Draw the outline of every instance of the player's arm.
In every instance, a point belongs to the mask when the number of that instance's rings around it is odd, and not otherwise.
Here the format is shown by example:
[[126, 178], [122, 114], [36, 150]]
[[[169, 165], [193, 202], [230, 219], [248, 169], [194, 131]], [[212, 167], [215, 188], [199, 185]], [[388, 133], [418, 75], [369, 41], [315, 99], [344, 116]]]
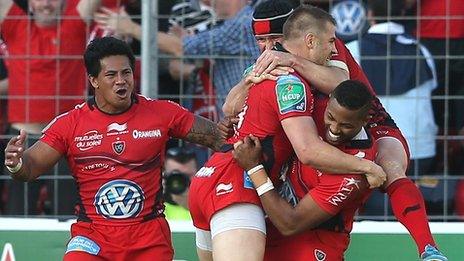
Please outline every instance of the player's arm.
[[224, 143], [223, 135], [221, 135], [218, 125], [210, 120], [200, 116], [195, 115], [194, 121], [192, 126], [188, 133], [183, 139], [187, 141], [205, 146], [210, 148], [216, 151], [220, 150], [221, 147]]
[[321, 140], [317, 133], [316, 125], [311, 117], [304, 116], [287, 118], [281, 121], [284, 130], [291, 143], [294, 150], [298, 158], [303, 164], [311, 166], [322, 171], [334, 173], [349, 173], [366, 174], [370, 185], [374, 187], [380, 186], [386, 180], [386, 174], [380, 166], [371, 161], [353, 156], [345, 153], [333, 146]]
[[302, 163], [327, 172], [344, 173], [361, 173], [372, 172], [376, 167], [380, 168], [371, 161], [359, 158], [345, 153], [321, 140], [317, 133], [317, 128], [312, 118], [310, 117], [300, 116], [302, 117], [293, 117], [282, 120], [281, 124], [295, 151], [298, 158]]
[[25, 147], [25, 142], [27, 134], [24, 130], [21, 130], [19, 135], [11, 138], [6, 147], [5, 152], [5, 165], [9, 171], [11, 176], [13, 179], [25, 182], [35, 180], [40, 175], [54, 166], [62, 156], [59, 152], [43, 142], [39, 141], [26, 150]]
[[223, 112], [225, 116], [234, 117], [240, 112], [244, 104], [250, 88], [255, 85], [265, 80], [277, 80], [277, 76], [286, 75], [294, 71], [292, 68], [283, 66], [278, 66], [273, 70], [269, 73], [265, 73], [258, 76], [251, 72], [254, 66], [250, 66], [244, 73], [244, 78], [236, 85], [230, 90], [226, 98], [222, 108]]
[[251, 82], [247, 82], [245, 78], [244, 78], [236, 85], [230, 90], [228, 94], [222, 107], [223, 114], [227, 117], [232, 117], [236, 116], [239, 111], [240, 111], [244, 104], [250, 88], [252, 87], [253, 83]]
[[328, 94], [334, 90], [337, 85], [344, 81], [349, 79], [349, 73], [347, 70], [334, 66], [326, 66], [320, 65], [295, 55], [285, 52], [270, 50], [266, 50], [260, 56], [256, 62], [253, 72], [258, 75], [270, 73], [272, 74], [272, 70], [278, 66], [286, 66], [291, 67], [297, 71], [300, 75], [322, 92]]
[[9, 11], [13, 4], [13, 1], [11, 0], [1, 0], [0, 3], [0, 24], [2, 23]]
[[[276, 190], [269, 186], [268, 176], [263, 168], [253, 173], [249, 172], [249, 175], [259, 195], [263, 207], [266, 213], [273, 223], [283, 235], [290, 235], [298, 233], [305, 230], [314, 228], [325, 221], [331, 218], [332, 214], [329, 213], [320, 208], [310, 195], [308, 194], [294, 207], [284, 199], [280, 197]], [[261, 146], [258, 139], [254, 137], [246, 137], [243, 142], [240, 142], [234, 146], [235, 148], [233, 153], [235, 158], [241, 167], [248, 171], [259, 164], [259, 160], [261, 157]], [[264, 190], [259, 188], [267, 188]]]
[[[298, 204], [294, 207], [288, 203], [285, 199], [281, 198], [277, 192], [273, 189], [260, 196], [261, 203], [266, 213], [272, 222], [281, 233], [285, 236], [293, 235], [309, 229], [313, 229], [322, 223], [330, 219], [333, 215], [322, 209], [314, 200], [310, 194], [306, 194]], [[256, 175], [268, 177], [264, 169], [259, 171]], [[252, 179], [254, 185], [259, 188], [260, 184], [255, 184], [255, 181]]]
[[80, 0], [76, 7], [78, 12], [80, 16], [84, 21], [89, 22], [93, 19], [94, 14], [101, 6], [101, 0]]

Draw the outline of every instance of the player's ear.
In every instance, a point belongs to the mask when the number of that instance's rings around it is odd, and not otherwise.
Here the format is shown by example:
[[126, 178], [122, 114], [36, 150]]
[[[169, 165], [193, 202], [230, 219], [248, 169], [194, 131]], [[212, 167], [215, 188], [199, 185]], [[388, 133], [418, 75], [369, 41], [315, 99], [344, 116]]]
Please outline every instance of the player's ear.
[[310, 32], [311, 33], [306, 34], [304, 39], [305, 43], [306, 46], [311, 49], [313, 48], [315, 41], [315, 36], [314, 34]]
[[88, 78], [89, 82], [90, 82], [93, 87], [93, 88], [98, 89], [99, 87], [97, 79], [97, 77], [91, 76], [89, 73]]

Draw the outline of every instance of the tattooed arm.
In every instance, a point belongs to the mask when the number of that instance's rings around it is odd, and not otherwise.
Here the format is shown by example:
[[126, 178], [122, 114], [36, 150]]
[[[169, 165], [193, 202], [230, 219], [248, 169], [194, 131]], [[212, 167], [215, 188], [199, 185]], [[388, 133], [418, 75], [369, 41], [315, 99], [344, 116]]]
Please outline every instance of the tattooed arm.
[[195, 115], [195, 119], [192, 127], [188, 133], [185, 137], [184, 140], [194, 143], [202, 145], [210, 148], [216, 151], [218, 151], [224, 143], [224, 139], [221, 136], [217, 124], [208, 119]]

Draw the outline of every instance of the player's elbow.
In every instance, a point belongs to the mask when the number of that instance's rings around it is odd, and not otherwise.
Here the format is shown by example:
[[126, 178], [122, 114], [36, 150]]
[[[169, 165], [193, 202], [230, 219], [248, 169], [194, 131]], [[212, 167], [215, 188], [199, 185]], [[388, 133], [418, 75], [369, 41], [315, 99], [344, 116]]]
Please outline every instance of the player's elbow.
[[222, 110], [224, 114], [224, 116], [229, 117], [227, 116], [231, 117], [229, 116], [234, 116], [233, 114], [234, 112], [233, 107], [230, 103], [230, 101], [226, 100], [222, 107]]
[[291, 217], [288, 218], [277, 224], [275, 224], [280, 233], [285, 236], [289, 236], [294, 235], [300, 232], [300, 228], [299, 224], [298, 219]]
[[323, 159], [326, 158], [330, 153], [331, 152], [327, 150], [327, 146], [325, 145], [323, 141], [318, 138], [317, 139], [313, 139], [309, 144], [310, 145], [305, 146], [297, 152], [298, 159], [305, 165], [310, 165], [315, 168], [323, 168], [324, 162], [327, 162]]
[[319, 156], [317, 151], [313, 149], [309, 149], [309, 146], [298, 151], [297, 154], [299, 161], [305, 165], [310, 165], [314, 166], [313, 164], [317, 163], [318, 160], [317, 160]]

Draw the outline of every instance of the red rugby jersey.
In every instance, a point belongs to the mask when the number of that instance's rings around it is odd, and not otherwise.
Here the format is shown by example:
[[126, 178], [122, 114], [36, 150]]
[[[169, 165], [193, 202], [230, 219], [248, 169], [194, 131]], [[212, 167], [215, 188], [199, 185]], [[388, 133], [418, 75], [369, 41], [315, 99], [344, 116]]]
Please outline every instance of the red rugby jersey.
[[240, 120], [235, 135], [231, 138], [230, 143], [233, 143], [251, 134], [261, 139], [263, 147], [263, 152], [265, 156], [264, 162], [266, 169], [270, 171], [270, 177], [275, 182], [281, 167], [293, 153], [293, 149], [281, 125], [281, 121], [287, 118], [301, 116], [312, 116], [314, 104], [314, 101], [309, 84], [297, 74], [292, 74], [287, 76], [281, 76], [275, 81], [267, 80], [251, 88], [242, 110], [238, 115]]
[[93, 100], [79, 105], [74, 109], [55, 118], [44, 131], [41, 141], [46, 143], [67, 157], [68, 163], [78, 186], [79, 200], [77, 207], [79, 220], [90, 221], [103, 224], [122, 225], [134, 224], [161, 215], [164, 209], [162, 202], [161, 171], [166, 143], [170, 137], [183, 138], [191, 128], [194, 120], [193, 114], [177, 104], [169, 101], [152, 100], [142, 96], [138, 95], [129, 110], [117, 115], [109, 115], [99, 110], [95, 105]]

